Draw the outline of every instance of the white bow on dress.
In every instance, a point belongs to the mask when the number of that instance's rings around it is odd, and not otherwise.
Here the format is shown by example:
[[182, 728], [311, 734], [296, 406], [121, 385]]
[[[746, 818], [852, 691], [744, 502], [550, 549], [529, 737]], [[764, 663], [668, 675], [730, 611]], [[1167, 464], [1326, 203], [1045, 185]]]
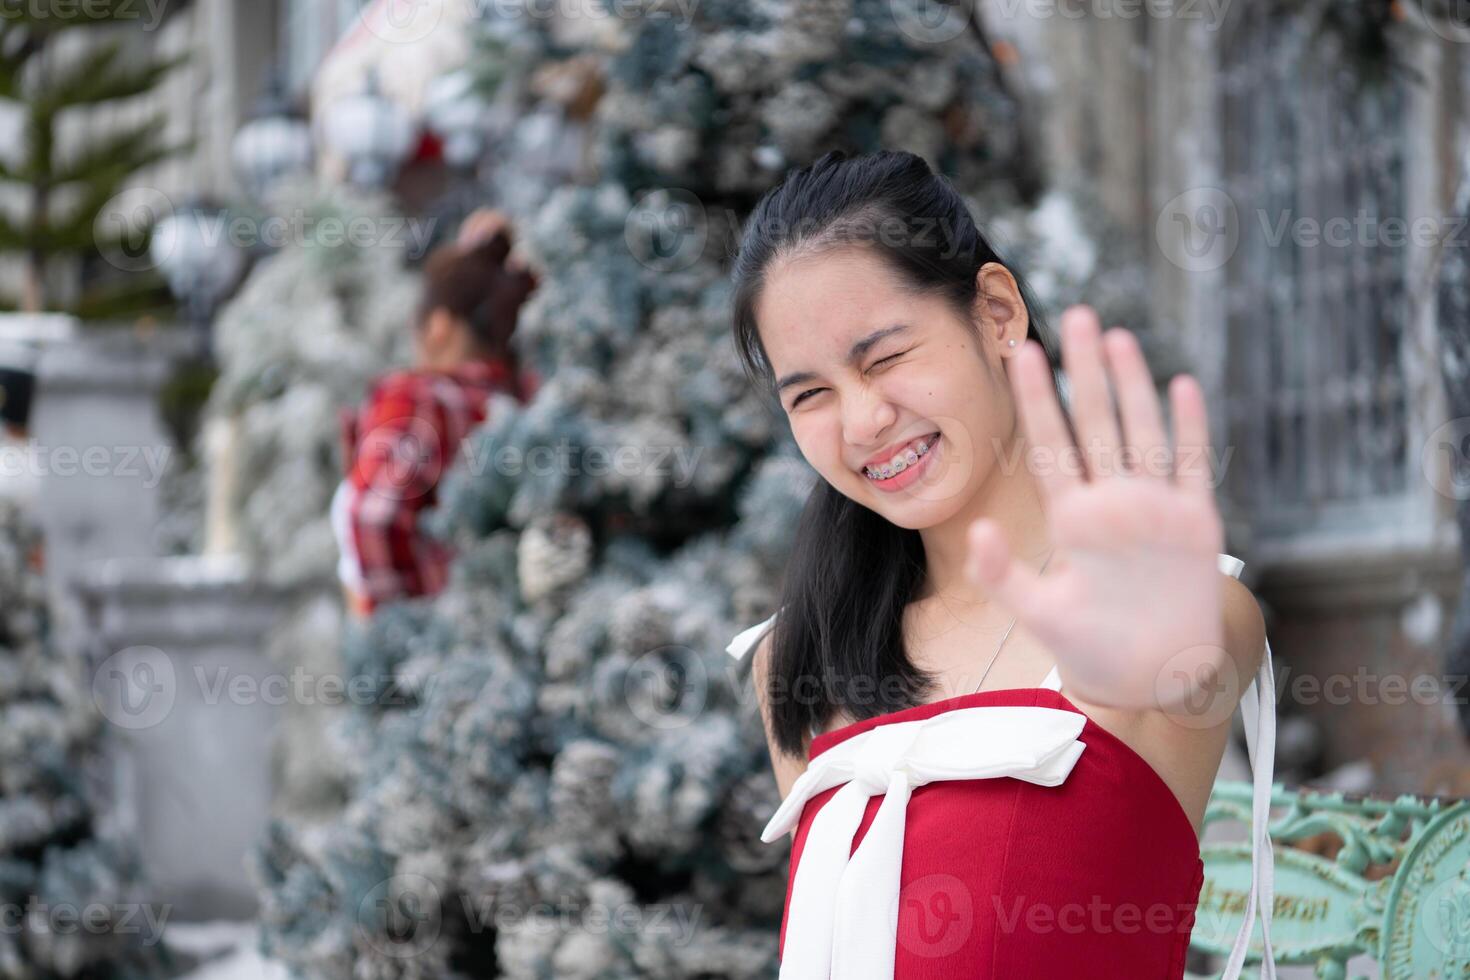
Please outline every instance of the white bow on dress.
[[[795, 871], [779, 977], [784, 980], [839, 977], [843, 980], [893, 980], [895, 963], [900, 876], [907, 808], [911, 790], [933, 781], [1012, 777], [1043, 786], [1056, 786], [1066, 779], [1085, 747], [1077, 738], [1087, 721], [1079, 712], [1046, 707], [995, 705], [950, 710], [925, 719], [880, 725], [845, 740], [814, 757], [762, 832], [762, 841], [773, 842], [796, 826], [807, 800], [829, 788], [842, 785], [814, 817]], [[855, 853], [851, 846], [871, 796], [883, 794], [883, 801]]]

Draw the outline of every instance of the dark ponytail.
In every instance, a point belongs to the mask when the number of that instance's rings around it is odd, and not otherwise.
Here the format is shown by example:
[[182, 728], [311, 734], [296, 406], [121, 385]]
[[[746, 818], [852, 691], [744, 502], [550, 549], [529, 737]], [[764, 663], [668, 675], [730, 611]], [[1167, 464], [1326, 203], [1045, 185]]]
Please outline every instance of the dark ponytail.
[[[902, 638], [903, 613], [922, 585], [927, 568], [919, 532], [900, 527], [818, 479], [801, 514], [782, 583], [767, 679], [774, 738], [782, 752], [801, 758], [809, 726], [822, 724], [840, 708], [859, 721], [930, 701], [937, 678], [909, 662]], [[857, 157], [833, 150], [807, 167], [793, 170], [760, 200], [747, 221], [733, 265], [733, 325], [736, 348], [750, 381], [775, 397], [775, 379], [759, 335], [754, 311], [772, 262], [858, 244], [888, 263], [906, 289], [941, 296], [972, 325], [979, 269], [988, 262], [1004, 263], [981, 233], [964, 202], [949, 180], [931, 170], [923, 158], [909, 152], [883, 151]], [[1028, 338], [1040, 342], [1056, 372], [1055, 345], [1046, 329], [1039, 306], [1020, 275], [1011, 269], [1028, 312]]]

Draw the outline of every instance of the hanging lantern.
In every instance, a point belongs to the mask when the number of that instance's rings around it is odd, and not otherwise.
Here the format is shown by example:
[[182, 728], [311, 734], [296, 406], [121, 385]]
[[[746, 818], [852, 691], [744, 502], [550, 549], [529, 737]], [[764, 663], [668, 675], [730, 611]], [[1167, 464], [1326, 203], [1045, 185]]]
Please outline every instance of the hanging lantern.
[[425, 117], [428, 127], [443, 140], [445, 162], [458, 169], [470, 169], [481, 157], [487, 131], [488, 108], [475, 90], [473, 79], [469, 72], [462, 69], [437, 77], [428, 87], [425, 97]]
[[273, 75], [265, 93], [256, 107], [251, 119], [238, 130], [232, 142], [231, 153], [237, 175], [256, 201], [264, 200], [272, 186], [284, 176], [310, 173], [313, 157], [312, 138], [309, 123], [291, 108], [279, 75]]
[[375, 71], [370, 71], [364, 92], [337, 100], [324, 108], [323, 135], [327, 145], [347, 163], [349, 181], [359, 186], [373, 188], [384, 187], [391, 183], [402, 163], [417, 143], [416, 127], [408, 112], [381, 93]]

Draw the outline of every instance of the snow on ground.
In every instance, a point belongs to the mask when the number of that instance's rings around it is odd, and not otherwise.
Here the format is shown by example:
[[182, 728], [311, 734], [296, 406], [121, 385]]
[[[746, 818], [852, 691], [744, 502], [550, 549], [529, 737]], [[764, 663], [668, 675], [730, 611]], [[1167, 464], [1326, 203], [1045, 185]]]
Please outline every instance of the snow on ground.
[[257, 929], [254, 923], [224, 922], [204, 923], [169, 923], [164, 938], [170, 947], [181, 954], [209, 958], [205, 963], [178, 980], [288, 980], [287, 971], [280, 964], [263, 960], [256, 948]]

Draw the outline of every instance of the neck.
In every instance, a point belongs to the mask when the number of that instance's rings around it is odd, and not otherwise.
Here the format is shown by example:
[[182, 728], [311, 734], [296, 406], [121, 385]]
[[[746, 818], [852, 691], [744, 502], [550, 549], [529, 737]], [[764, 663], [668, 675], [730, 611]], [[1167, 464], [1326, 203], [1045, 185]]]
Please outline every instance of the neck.
[[926, 562], [926, 578], [918, 598], [925, 599], [943, 595], [947, 606], [977, 606], [990, 602], [989, 594], [965, 575], [964, 570], [968, 553], [968, 530], [976, 520], [983, 517], [995, 522], [1007, 540], [1013, 560], [1025, 562], [1037, 569], [1047, 559], [1053, 547], [1048, 534], [1040, 487], [1024, 460], [1025, 443], [1018, 435], [983, 484], [962, 510], [943, 523], [920, 531]]
[[507, 351], [499, 351], [478, 347], [465, 347], [441, 351], [422, 357], [417, 365], [423, 369], [438, 371], [451, 371], [469, 363], [485, 360], [503, 360], [514, 366], [515, 362], [513, 356]]

